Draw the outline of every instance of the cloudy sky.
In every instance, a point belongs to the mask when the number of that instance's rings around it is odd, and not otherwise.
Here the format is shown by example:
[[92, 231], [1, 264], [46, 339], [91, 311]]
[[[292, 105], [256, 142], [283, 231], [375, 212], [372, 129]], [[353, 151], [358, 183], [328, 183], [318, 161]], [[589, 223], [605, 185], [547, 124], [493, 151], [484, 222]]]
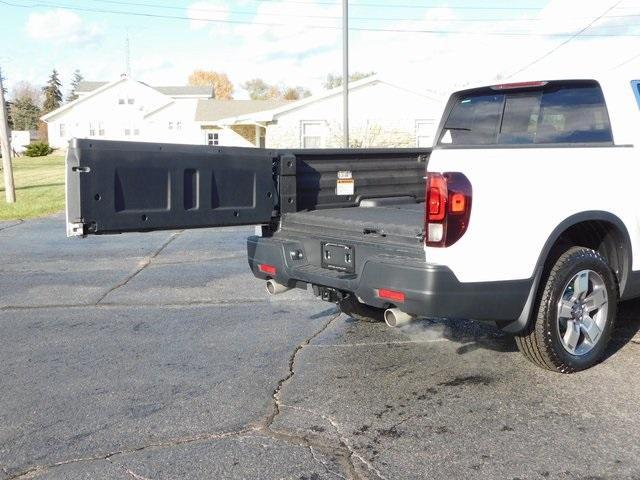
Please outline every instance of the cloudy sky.
[[[10, 87], [21, 79], [42, 85], [53, 67], [58, 69], [66, 86], [76, 68], [89, 80], [115, 80], [125, 69], [125, 38], [129, 36], [133, 77], [155, 85], [185, 84], [190, 71], [199, 68], [226, 72], [236, 85], [236, 99], [246, 96], [239, 86], [246, 79], [261, 77], [270, 82], [302, 86], [318, 92], [327, 74], [341, 71], [341, 9], [339, 0], [217, 0], [186, 1], [150, 0], [0, 0], [0, 64]], [[506, 78], [530, 65], [518, 76], [532, 78], [563, 69], [572, 72], [596, 70], [615, 71], [640, 70], [640, 0], [394, 0], [350, 0], [351, 70], [372, 71], [415, 90], [431, 90], [442, 93], [465, 83]], [[578, 38], [571, 38], [591, 24]]]

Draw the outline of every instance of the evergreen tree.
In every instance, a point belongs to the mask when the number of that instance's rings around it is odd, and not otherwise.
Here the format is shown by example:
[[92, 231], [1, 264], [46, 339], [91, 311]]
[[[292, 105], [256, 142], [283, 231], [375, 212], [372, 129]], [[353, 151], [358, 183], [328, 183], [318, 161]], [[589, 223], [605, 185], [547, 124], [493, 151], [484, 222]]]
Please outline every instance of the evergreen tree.
[[71, 89], [67, 98], [67, 102], [75, 101], [78, 97], [76, 92], [79, 84], [84, 78], [78, 69], [74, 70], [73, 78], [71, 84]]
[[40, 109], [29, 96], [24, 96], [14, 100], [11, 107], [11, 114], [13, 125], [15, 130], [33, 130], [37, 129], [39, 117], [40, 117]]
[[60, 107], [63, 97], [61, 90], [62, 83], [60, 81], [58, 72], [54, 69], [51, 74], [46, 86], [43, 89], [44, 96], [43, 111], [44, 114], [48, 113]]

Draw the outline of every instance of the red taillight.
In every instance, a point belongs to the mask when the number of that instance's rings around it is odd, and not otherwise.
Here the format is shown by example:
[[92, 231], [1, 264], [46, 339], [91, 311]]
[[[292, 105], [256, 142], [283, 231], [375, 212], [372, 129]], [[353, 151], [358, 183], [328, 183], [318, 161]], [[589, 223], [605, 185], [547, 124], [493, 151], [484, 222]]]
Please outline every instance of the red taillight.
[[447, 247], [452, 245], [462, 237], [467, 229], [470, 217], [472, 194], [472, 189], [469, 180], [461, 173], [431, 173], [427, 175], [426, 188], [425, 245], [432, 247]]
[[389, 300], [393, 302], [404, 302], [405, 298], [405, 294], [403, 292], [395, 291], [387, 289], [378, 289], [378, 298]]
[[275, 276], [276, 274], [276, 270], [275, 266], [270, 265], [266, 264], [259, 264], [258, 267], [259, 271], [266, 274], [271, 276]]
[[447, 205], [447, 182], [441, 174], [432, 174], [428, 176], [428, 182], [427, 197], [429, 217], [434, 221], [440, 221], [445, 218]]

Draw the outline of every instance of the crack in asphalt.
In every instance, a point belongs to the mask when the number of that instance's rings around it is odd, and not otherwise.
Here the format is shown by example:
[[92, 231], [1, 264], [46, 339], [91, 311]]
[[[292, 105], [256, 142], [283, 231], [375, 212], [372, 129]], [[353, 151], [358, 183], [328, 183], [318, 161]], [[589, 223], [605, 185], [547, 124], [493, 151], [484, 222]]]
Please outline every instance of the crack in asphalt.
[[283, 387], [295, 374], [294, 366], [296, 357], [301, 350], [317, 337], [323, 333], [335, 320], [341, 316], [342, 312], [336, 312], [336, 314], [332, 317], [317, 331], [298, 345], [296, 347], [290, 356], [288, 364], [289, 370], [287, 375], [278, 382], [272, 394], [273, 402], [273, 408], [272, 413], [267, 416], [264, 425], [265, 428], [269, 429], [280, 412], [280, 393]]
[[172, 233], [170, 237], [157, 249], [149, 256], [144, 259], [139, 265], [138, 269], [128, 276], [121, 282], [112, 287], [95, 302], [95, 306], [99, 304], [110, 294], [116, 290], [124, 286], [146, 268], [162, 251], [180, 235], [185, 231], [183, 230]]
[[190, 259], [175, 260], [169, 261], [164, 260], [157, 263], [159, 265], [171, 265], [194, 264], [200, 264], [204, 262], [210, 262], [222, 260], [244, 259], [248, 257], [246, 253], [242, 253], [240, 254], [230, 254], [226, 256], [207, 257]]
[[245, 435], [256, 429], [248, 427], [221, 433], [204, 434], [187, 437], [181, 437], [176, 439], [144, 445], [139, 447], [135, 447], [123, 449], [103, 454], [85, 457], [70, 459], [45, 465], [36, 465], [7, 478], [7, 480], [24, 480], [32, 478], [36, 475], [57, 467], [78, 463], [102, 460], [110, 460], [115, 456], [135, 453], [149, 449], [170, 447], [202, 441], [216, 440]]
[[127, 468], [124, 469], [126, 473], [136, 480], [152, 480], [148, 478], [138, 474]]
[[[340, 433], [340, 440], [341, 448], [308, 439], [307, 437], [289, 432], [272, 429], [272, 424], [281, 411], [280, 393], [283, 387], [295, 374], [295, 363], [296, 357], [300, 351], [321, 334], [337, 319], [341, 316], [341, 312], [337, 312], [319, 329], [297, 346], [289, 357], [288, 366], [289, 370], [286, 376], [279, 380], [272, 394], [273, 405], [271, 413], [259, 424], [221, 433], [197, 435], [148, 444], [143, 446], [119, 450], [103, 454], [66, 460], [46, 465], [36, 465], [16, 474], [9, 476], [7, 480], [24, 480], [32, 478], [53, 468], [76, 463], [104, 460], [114, 463], [116, 456], [130, 454], [154, 448], [166, 448], [201, 441], [219, 440], [224, 438], [237, 437], [254, 437], [258, 435], [263, 435], [269, 438], [305, 447], [309, 450], [314, 461], [322, 465], [326, 472], [333, 475], [346, 480], [360, 480], [360, 476], [357, 472], [353, 462], [354, 457], [369, 467], [368, 463], [344, 441]], [[334, 471], [317, 455], [316, 451], [333, 455], [346, 471], [347, 477]], [[118, 464], [130, 476], [136, 480], [151, 480], [136, 473], [124, 465]], [[381, 479], [386, 480], [383, 476], [379, 475]]]
[[297, 410], [315, 415], [327, 421], [333, 428], [338, 436], [339, 443], [349, 452], [349, 456], [358, 460], [369, 470], [373, 472], [380, 480], [389, 480], [384, 475], [359, 453], [354, 448], [341, 427], [339, 422], [334, 419], [330, 416], [319, 412], [301, 407], [283, 404], [280, 404], [281, 407]]
[[393, 341], [373, 342], [368, 343], [364, 342], [360, 343], [331, 344], [326, 344], [310, 345], [311, 347], [318, 348], [330, 348], [353, 347], [373, 347], [380, 346], [403, 345], [421, 344], [430, 343], [445, 342], [449, 342], [450, 340], [443, 338], [437, 338], [439, 339], [419, 340]]
[[16, 221], [17, 223], [6, 226], [0, 228], [0, 232], [23, 224], [26, 222], [22, 219], [17, 219]]
[[[314, 459], [320, 462], [329, 473], [351, 480], [359, 480], [361, 477], [356, 468], [353, 460], [356, 459], [373, 472], [382, 480], [388, 480], [374, 467], [356, 451], [341, 431], [338, 423], [331, 418], [317, 412], [307, 411], [325, 418], [331, 424], [338, 434], [339, 448], [311, 439], [305, 436], [273, 429], [272, 425], [277, 417], [281, 412], [281, 408], [290, 407], [281, 402], [280, 395], [284, 386], [295, 374], [295, 362], [298, 354], [316, 338], [329, 328], [332, 323], [342, 315], [338, 312], [316, 332], [297, 346], [291, 355], [289, 361], [289, 373], [279, 381], [272, 395], [273, 399], [273, 410], [266, 418], [262, 429], [283, 438], [297, 442], [308, 447]], [[327, 468], [329, 467], [313, 453], [313, 449], [329, 451], [341, 460], [347, 473], [347, 478]]]
[[309, 445], [308, 447], [313, 459], [318, 463], [322, 464], [324, 467], [326, 472], [344, 480], [349, 480], [345, 476], [329, 468], [329, 466], [319, 457], [315, 453], [313, 445]]
[[0, 306], [0, 311], [14, 311], [29, 310], [52, 309], [65, 309], [80, 308], [85, 309], [88, 307], [101, 309], [116, 308], [134, 308], [138, 309], [143, 308], [180, 308], [192, 306], [196, 307], [201, 306], [239, 305], [265, 303], [271, 303], [275, 304], [282, 303], [296, 303], [305, 302], [317, 304], [317, 299], [313, 298], [306, 299], [288, 298], [268, 299], [270, 298], [257, 298], [253, 299], [247, 299], [208, 301], [197, 300], [191, 301], [167, 303], [150, 303], [146, 304], [118, 303], [103, 302], [99, 304], [90, 303], [84, 304], [64, 304], [42, 305], [10, 305]]

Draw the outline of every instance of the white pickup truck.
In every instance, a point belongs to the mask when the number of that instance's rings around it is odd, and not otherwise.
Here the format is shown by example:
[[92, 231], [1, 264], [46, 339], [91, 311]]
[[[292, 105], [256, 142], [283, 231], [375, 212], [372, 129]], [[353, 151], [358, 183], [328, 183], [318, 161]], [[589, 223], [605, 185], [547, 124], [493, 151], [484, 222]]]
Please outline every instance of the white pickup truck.
[[640, 82], [616, 79], [582, 79], [541, 81], [480, 87], [454, 93], [447, 106], [432, 149], [334, 150], [268, 150], [99, 141], [87, 139], [73, 139], [67, 159], [67, 234], [80, 235], [233, 225], [261, 225], [260, 233], [247, 239], [249, 264], [256, 277], [266, 280], [270, 294], [311, 286], [318, 297], [338, 304], [343, 311], [361, 320], [384, 320], [395, 326], [418, 316], [467, 318], [490, 322], [513, 334], [522, 353], [535, 365], [566, 374], [588, 368], [600, 360], [612, 334], [618, 301], [640, 296], [640, 189], [635, 183], [640, 170], [636, 147], [640, 106]]

